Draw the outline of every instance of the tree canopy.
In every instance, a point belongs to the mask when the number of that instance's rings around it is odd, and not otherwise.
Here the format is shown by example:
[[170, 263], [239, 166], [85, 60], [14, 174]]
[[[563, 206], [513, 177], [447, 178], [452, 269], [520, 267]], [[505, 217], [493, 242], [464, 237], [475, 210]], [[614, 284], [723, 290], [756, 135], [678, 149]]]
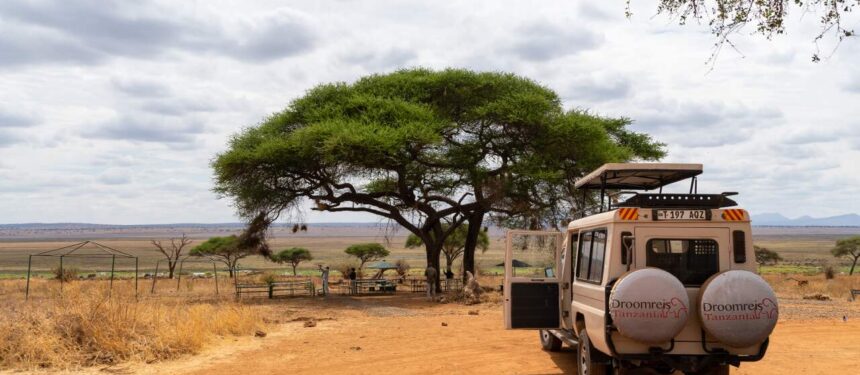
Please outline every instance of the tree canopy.
[[231, 277], [234, 275], [238, 261], [243, 258], [252, 254], [251, 249], [241, 246], [239, 237], [233, 235], [221, 237], [213, 237], [191, 249], [188, 255], [197, 256], [204, 256], [224, 263], [228, 268], [229, 273]]
[[282, 212], [301, 207], [304, 200], [311, 200], [314, 210], [333, 212], [366, 212], [391, 220], [420, 238], [426, 247], [427, 261], [438, 269], [443, 240], [465, 221], [469, 224], [464, 262], [465, 269], [474, 271], [472, 256], [485, 215], [491, 214], [535, 226], [557, 226], [559, 218], [568, 217], [575, 204], [571, 198], [574, 180], [605, 162], [620, 162], [635, 159], [657, 159], [663, 156], [662, 144], [628, 129], [630, 119], [603, 117], [580, 110], [564, 111], [557, 93], [528, 79], [507, 73], [480, 73], [457, 69], [442, 70], [412, 69], [365, 77], [353, 83], [321, 84], [291, 102], [286, 109], [232, 137], [228, 150], [218, 155], [213, 164], [218, 194], [233, 198], [240, 215], [264, 228]]
[[[657, 14], [665, 14], [675, 19], [679, 24], [684, 25], [691, 21], [704, 21], [711, 29], [712, 34], [717, 38], [715, 55], [724, 44], [734, 45], [730, 39], [732, 35], [741, 31], [748, 25], [753, 26], [753, 32], [762, 35], [768, 39], [786, 32], [786, 18], [792, 10], [817, 17], [821, 26], [818, 33], [812, 38], [816, 43], [830, 34], [839, 42], [856, 34], [852, 28], [854, 20], [846, 22], [845, 17], [854, 11], [855, 7], [860, 4], [860, 0], [771, 0], [767, 1], [755, 0], [660, 0], [657, 10]], [[820, 61], [817, 50], [812, 56], [812, 61]], [[632, 16], [629, 6], [632, 0], [627, 0], [628, 5], [627, 16]]]
[[368, 262], [382, 259], [390, 254], [389, 250], [385, 249], [381, 244], [375, 243], [364, 243], [362, 244], [355, 244], [348, 247], [345, 251], [346, 254], [353, 256], [359, 259], [360, 264], [359, 266], [359, 270], [363, 269], [364, 264]]
[[275, 262], [281, 264], [288, 263], [292, 266], [293, 274], [297, 276], [297, 266], [304, 261], [309, 261], [313, 259], [312, 255], [308, 249], [299, 247], [294, 247], [292, 248], [285, 249], [271, 256], [270, 259]]
[[784, 259], [778, 254], [778, 253], [774, 251], [764, 247], [754, 246], [754, 250], [755, 258], [756, 263], [760, 265], [775, 264]]
[[853, 263], [848, 275], [853, 275], [854, 270], [858, 261], [860, 258], [860, 236], [854, 236], [847, 238], [838, 240], [835, 247], [831, 251], [833, 256], [841, 258], [848, 258]]

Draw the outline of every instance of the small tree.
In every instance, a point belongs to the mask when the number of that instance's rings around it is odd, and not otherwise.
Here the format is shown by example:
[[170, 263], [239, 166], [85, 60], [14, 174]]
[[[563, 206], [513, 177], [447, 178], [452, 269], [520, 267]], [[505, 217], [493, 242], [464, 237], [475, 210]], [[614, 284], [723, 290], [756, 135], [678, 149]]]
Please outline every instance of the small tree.
[[763, 265], [772, 264], [776, 264], [784, 259], [776, 252], [771, 250], [764, 247], [754, 246], [755, 260], [759, 267]]
[[361, 271], [365, 263], [382, 259], [391, 253], [380, 244], [376, 243], [364, 243], [362, 244], [357, 244], [349, 246], [345, 251], [346, 254], [356, 257], [360, 262], [358, 270]]
[[[446, 269], [448, 274], [452, 273], [453, 262], [464, 253], [467, 238], [469, 230], [468, 225], [460, 225], [445, 239], [442, 245], [442, 252], [446, 259]], [[489, 246], [489, 238], [486, 230], [481, 230], [478, 235], [476, 247], [485, 253]], [[415, 248], [424, 246], [423, 242], [419, 237], [414, 234], [410, 234], [407, 239], [405, 246], [407, 248]], [[443, 227], [447, 230], [447, 225]]]
[[174, 272], [175, 268], [178, 263], [184, 249], [188, 245], [192, 243], [192, 240], [188, 239], [185, 233], [182, 233], [181, 238], [169, 238], [170, 244], [169, 248], [160, 241], [158, 240], [152, 240], [151, 242], [157, 249], [161, 253], [166, 257], [168, 264], [169, 277], [171, 280], [174, 276]]
[[197, 246], [188, 253], [193, 256], [200, 256], [207, 257], [225, 264], [228, 268], [229, 276], [233, 277], [235, 272], [236, 266], [239, 260], [252, 254], [249, 249], [241, 247], [237, 236], [233, 235], [222, 237], [213, 237]]
[[309, 250], [305, 248], [295, 247], [283, 250], [271, 256], [271, 260], [279, 264], [289, 263], [292, 267], [294, 276], [297, 276], [297, 266], [304, 261], [309, 261], [313, 259]]
[[836, 241], [836, 247], [831, 250], [831, 253], [838, 258], [847, 258], [852, 261], [852, 264], [848, 275], [853, 275], [856, 264], [860, 258], [860, 235], [847, 238]]

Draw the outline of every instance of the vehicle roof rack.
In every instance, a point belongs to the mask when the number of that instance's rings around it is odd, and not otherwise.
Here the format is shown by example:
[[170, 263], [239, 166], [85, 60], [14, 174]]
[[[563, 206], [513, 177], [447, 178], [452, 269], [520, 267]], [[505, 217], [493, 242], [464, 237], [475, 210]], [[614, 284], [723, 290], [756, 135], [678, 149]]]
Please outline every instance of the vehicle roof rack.
[[727, 197], [737, 193], [707, 194], [650, 194], [635, 193], [636, 194], [622, 202], [617, 203], [612, 206], [617, 207], [663, 208], [720, 208], [737, 206], [737, 202]]
[[700, 175], [703, 171], [703, 164], [675, 163], [608, 163], [575, 182], [576, 189], [613, 189], [646, 190], [657, 189], [672, 183]]

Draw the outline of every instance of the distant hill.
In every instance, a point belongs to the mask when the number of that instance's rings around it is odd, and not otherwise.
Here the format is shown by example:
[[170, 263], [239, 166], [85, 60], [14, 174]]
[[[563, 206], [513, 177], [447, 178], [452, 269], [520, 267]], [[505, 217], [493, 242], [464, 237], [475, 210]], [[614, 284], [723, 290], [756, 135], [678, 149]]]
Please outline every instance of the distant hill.
[[[128, 225], [114, 224], [71, 223], [70, 223], [24, 223], [20, 224], [0, 224], [0, 229], [35, 230], [70, 230], [93, 229], [131, 229], [154, 228], [229, 228], [242, 229], [246, 225], [243, 223], [184, 223], [162, 224], [132, 224]], [[382, 224], [376, 223], [308, 223], [308, 225], [323, 227], [378, 227]], [[293, 223], [276, 223], [271, 226], [278, 228], [284, 228], [291, 227]]]
[[860, 227], [860, 215], [854, 214], [850, 214], [819, 218], [814, 218], [808, 215], [792, 219], [777, 213], [766, 213], [758, 215], [752, 215], [752, 221], [753, 225], [758, 226], [819, 226], [824, 227], [828, 226], [849, 227]]

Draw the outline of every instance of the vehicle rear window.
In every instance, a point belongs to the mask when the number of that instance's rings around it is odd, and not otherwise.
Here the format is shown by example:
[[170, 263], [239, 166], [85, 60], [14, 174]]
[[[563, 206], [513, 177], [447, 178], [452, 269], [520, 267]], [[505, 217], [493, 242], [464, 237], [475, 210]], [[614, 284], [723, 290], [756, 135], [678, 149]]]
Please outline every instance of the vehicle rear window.
[[711, 239], [650, 239], [646, 245], [647, 251], [646, 266], [660, 268], [674, 275], [686, 286], [699, 286], [711, 276], [719, 271], [719, 258], [718, 243]]

